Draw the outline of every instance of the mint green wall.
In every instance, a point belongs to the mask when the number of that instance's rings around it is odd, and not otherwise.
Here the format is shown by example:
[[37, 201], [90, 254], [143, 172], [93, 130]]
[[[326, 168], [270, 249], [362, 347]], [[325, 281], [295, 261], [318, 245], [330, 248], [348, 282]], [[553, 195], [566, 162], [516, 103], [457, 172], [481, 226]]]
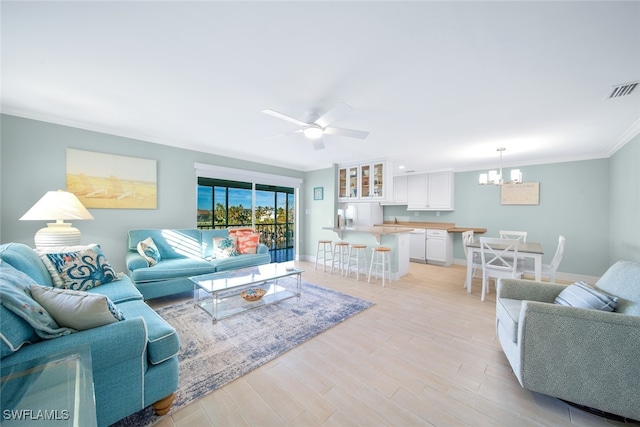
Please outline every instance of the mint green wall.
[[[315, 258], [318, 239], [329, 239], [334, 240], [338, 238], [334, 232], [322, 229], [322, 227], [333, 226], [337, 211], [337, 202], [336, 189], [334, 184], [337, 173], [337, 168], [333, 167], [325, 169], [307, 172], [303, 186], [304, 192], [304, 201], [305, 209], [301, 211], [302, 238], [300, 242], [300, 255], [302, 259], [306, 259]], [[317, 187], [323, 187], [324, 196], [322, 200], [313, 200], [313, 189]]]
[[[302, 258], [315, 257], [316, 241], [321, 238], [336, 239], [336, 234], [321, 228], [334, 224], [336, 207], [336, 167], [306, 173], [298, 171], [187, 150], [32, 120], [3, 115], [1, 119], [0, 150], [0, 242], [14, 241], [32, 245], [35, 232], [45, 225], [39, 222], [18, 220], [46, 191], [66, 187], [65, 176], [66, 147], [158, 160], [158, 210], [142, 210], [91, 209], [96, 220], [75, 223], [83, 234], [83, 242], [100, 242], [117, 270], [123, 270], [126, 233], [130, 228], [151, 227], [195, 227], [196, 192], [194, 163], [205, 163], [299, 178], [304, 180], [300, 193], [300, 219], [299, 253]], [[640, 260], [640, 176], [637, 170], [640, 158], [640, 137], [637, 136], [609, 159], [594, 160], [521, 167], [526, 181], [540, 181], [540, 206], [501, 206], [498, 187], [476, 185], [479, 171], [456, 173], [456, 210], [452, 212], [419, 212], [418, 217], [401, 206], [385, 206], [385, 219], [394, 220], [452, 222], [462, 226], [484, 227], [488, 229], [487, 235], [497, 235], [499, 229], [528, 230], [530, 240], [541, 242], [546, 251], [544, 262], [549, 263], [556, 247], [558, 234], [567, 236], [567, 250], [559, 271], [566, 273], [599, 276], [617, 259]], [[456, 235], [454, 253], [455, 258], [464, 259], [460, 237]], [[324, 201], [313, 201], [314, 187], [324, 187]]]
[[158, 210], [90, 209], [95, 221], [79, 221], [73, 224], [81, 231], [83, 243], [99, 242], [116, 271], [125, 271], [124, 259], [128, 229], [139, 228], [192, 228], [196, 226], [194, 213], [196, 208], [196, 181], [194, 163], [203, 163], [304, 179], [303, 172], [182, 149], [90, 131], [11, 116], [3, 115], [2, 120], [0, 161], [1, 219], [0, 229], [3, 242], [19, 242], [33, 246], [33, 238], [36, 231], [45, 226], [45, 222], [17, 220], [47, 191], [66, 188], [66, 148], [71, 148], [157, 160]]
[[609, 257], [610, 263], [620, 260], [628, 260], [640, 262], [640, 134], [612, 156], [610, 160], [610, 200]]
[[[609, 267], [608, 247], [609, 243], [609, 160], [602, 159], [520, 167], [526, 182], [540, 182], [540, 204], [535, 206], [503, 206], [500, 202], [500, 188], [495, 186], [478, 186], [477, 179], [480, 171], [455, 173], [455, 212], [444, 212], [438, 217], [435, 212], [419, 212], [419, 216], [414, 216], [414, 212], [408, 212], [404, 206], [389, 206], [384, 209], [385, 220], [392, 220], [395, 216], [400, 220], [427, 222], [451, 222], [461, 226], [487, 228], [486, 236], [497, 236], [500, 230], [528, 230], [528, 240], [540, 242], [545, 252], [542, 262], [549, 263], [557, 247], [558, 236], [562, 234], [567, 238], [565, 254], [559, 272], [599, 276]], [[464, 259], [460, 234], [454, 234], [454, 258]]]

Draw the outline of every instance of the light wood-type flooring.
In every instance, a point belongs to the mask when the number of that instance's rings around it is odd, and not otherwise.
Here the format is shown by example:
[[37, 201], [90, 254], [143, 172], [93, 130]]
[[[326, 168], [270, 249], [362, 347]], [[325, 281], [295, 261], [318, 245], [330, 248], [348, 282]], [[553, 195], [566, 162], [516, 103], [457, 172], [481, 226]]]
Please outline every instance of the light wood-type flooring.
[[[485, 302], [480, 301], [480, 279], [474, 279], [473, 293], [469, 294], [462, 288], [466, 269], [461, 266], [443, 267], [411, 263], [409, 274], [382, 287], [379, 279], [367, 283], [366, 278], [343, 278], [336, 272], [315, 270], [312, 262], [296, 262], [305, 271], [302, 276], [305, 281], [330, 288], [374, 302], [375, 306], [334, 327], [159, 422], [160, 427], [179, 426], [191, 427], [206, 426], [397, 426], [598, 426], [623, 424], [586, 413], [553, 398], [523, 390], [514, 375], [495, 335], [495, 290], [493, 286]], [[153, 307], [175, 303], [177, 298], [150, 301]]]

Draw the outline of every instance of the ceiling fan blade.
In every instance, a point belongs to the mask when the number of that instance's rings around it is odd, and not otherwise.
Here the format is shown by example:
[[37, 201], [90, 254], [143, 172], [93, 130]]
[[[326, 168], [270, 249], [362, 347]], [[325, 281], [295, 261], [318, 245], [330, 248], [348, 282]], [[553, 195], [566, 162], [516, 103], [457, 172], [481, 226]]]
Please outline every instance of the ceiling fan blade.
[[296, 130], [287, 132], [274, 135], [266, 137], [266, 139], [271, 139], [278, 138], [283, 136], [294, 135], [292, 134], [302, 133], [303, 131], [302, 129], [298, 129]]
[[324, 144], [322, 138], [319, 138], [311, 140], [313, 145], [314, 150], [317, 150], [324, 149]]
[[366, 139], [370, 132], [350, 129], [331, 127], [327, 127], [324, 129], [324, 133], [333, 135], [337, 135], [361, 139]]
[[313, 122], [324, 128], [353, 110], [353, 108], [343, 102], [340, 103], [330, 110]]
[[306, 126], [309, 124], [305, 122], [303, 122], [294, 118], [278, 112], [271, 110], [267, 109], [262, 111], [264, 113], [271, 116], [284, 120], [294, 123], [300, 126]]

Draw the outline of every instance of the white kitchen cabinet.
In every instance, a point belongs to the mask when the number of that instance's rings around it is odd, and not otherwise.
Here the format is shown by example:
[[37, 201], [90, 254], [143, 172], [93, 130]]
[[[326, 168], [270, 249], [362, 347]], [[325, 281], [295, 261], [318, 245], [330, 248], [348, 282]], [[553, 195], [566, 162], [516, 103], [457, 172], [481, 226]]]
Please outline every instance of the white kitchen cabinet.
[[436, 173], [409, 175], [407, 183], [407, 210], [454, 210], [454, 172], [438, 172]]
[[427, 263], [430, 263], [447, 266], [451, 265], [453, 261], [453, 240], [452, 233], [449, 233], [445, 230], [435, 229], [427, 229], [426, 234], [426, 257]]
[[393, 176], [393, 188], [392, 201], [396, 204], [407, 204], [408, 180], [408, 176], [404, 175], [405, 176]]
[[339, 194], [338, 192], [339, 201], [360, 202], [376, 201], [380, 202], [390, 198], [389, 192], [392, 184], [391, 167], [387, 161], [378, 161], [363, 164], [339, 166], [338, 175]]

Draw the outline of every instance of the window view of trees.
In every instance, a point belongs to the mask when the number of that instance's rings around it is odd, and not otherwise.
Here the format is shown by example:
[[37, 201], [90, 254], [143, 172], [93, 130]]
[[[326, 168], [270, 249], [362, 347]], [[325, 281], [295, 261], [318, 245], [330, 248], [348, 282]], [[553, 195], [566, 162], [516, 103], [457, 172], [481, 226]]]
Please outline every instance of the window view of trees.
[[294, 221], [295, 215], [294, 192], [293, 188], [270, 186], [257, 184], [255, 194], [255, 209], [252, 203], [252, 184], [241, 182], [204, 178], [198, 178], [198, 194], [197, 227], [204, 229], [249, 226], [255, 225], [256, 230], [260, 233], [261, 242], [268, 246], [270, 250], [287, 249], [293, 248], [294, 242]]

